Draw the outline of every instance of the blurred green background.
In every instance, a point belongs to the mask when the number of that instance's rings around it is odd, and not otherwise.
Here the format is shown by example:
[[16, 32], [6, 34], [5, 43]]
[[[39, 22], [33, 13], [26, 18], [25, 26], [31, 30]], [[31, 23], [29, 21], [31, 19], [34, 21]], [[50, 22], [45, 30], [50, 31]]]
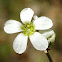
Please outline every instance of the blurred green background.
[[54, 62], [62, 62], [62, 0], [0, 0], [0, 62], [49, 62], [49, 61], [45, 53], [40, 51], [35, 50], [30, 42], [28, 42], [28, 46], [26, 50], [23, 54], [19, 54], [21, 55], [15, 53], [12, 46], [13, 46], [13, 41], [15, 37], [16, 37], [18, 33], [16, 34], [10, 34], [10, 35], [5, 33], [3, 29], [4, 27], [4, 23], [9, 19], [13, 19], [19, 21], [20, 21], [20, 11], [25, 8], [29, 8], [28, 7], [33, 9], [36, 16], [37, 14], [39, 17], [42, 16], [46, 16], [52, 19], [54, 24], [55, 25], [51, 28], [55, 31], [56, 35], [56, 38], [55, 43], [52, 47], [50, 51], [49, 49], [49, 53], [53, 61]]

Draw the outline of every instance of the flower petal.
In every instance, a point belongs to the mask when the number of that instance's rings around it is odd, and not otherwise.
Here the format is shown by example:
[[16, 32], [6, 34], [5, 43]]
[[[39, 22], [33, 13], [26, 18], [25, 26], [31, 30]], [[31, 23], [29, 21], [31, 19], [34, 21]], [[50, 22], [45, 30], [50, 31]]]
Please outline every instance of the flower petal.
[[34, 33], [34, 34], [29, 37], [31, 41], [31, 42], [35, 49], [42, 51], [47, 49], [48, 47], [48, 42], [46, 38], [39, 33], [37, 32]]
[[55, 40], [55, 34], [53, 30], [49, 29], [50, 30], [38, 31], [48, 40], [49, 44], [50, 42], [54, 42]]
[[6, 22], [4, 27], [4, 31], [9, 34], [16, 33], [22, 31], [20, 27], [23, 25], [19, 22], [15, 20], [9, 20], [7, 21]]
[[34, 20], [38, 19], [38, 16], [35, 15], [33, 16]]
[[13, 43], [13, 48], [16, 53], [21, 54], [26, 50], [27, 44], [28, 36], [26, 36], [22, 33], [20, 33], [15, 39]]
[[28, 22], [30, 23], [32, 18], [34, 14], [34, 11], [33, 10], [29, 8], [27, 8], [23, 9], [20, 13], [20, 16], [21, 20], [23, 23]]
[[44, 16], [40, 17], [32, 23], [35, 25], [35, 29], [38, 30], [45, 30], [51, 28], [53, 25], [52, 20], [47, 17]]

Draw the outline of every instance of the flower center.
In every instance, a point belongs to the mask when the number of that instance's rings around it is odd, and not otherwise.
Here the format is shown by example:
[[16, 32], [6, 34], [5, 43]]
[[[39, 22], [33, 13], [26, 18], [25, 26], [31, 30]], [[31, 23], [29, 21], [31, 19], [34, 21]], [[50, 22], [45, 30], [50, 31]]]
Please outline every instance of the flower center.
[[30, 36], [28, 35], [32, 35], [35, 31], [35, 29], [33, 23], [26, 23], [20, 28], [22, 29], [24, 34]]

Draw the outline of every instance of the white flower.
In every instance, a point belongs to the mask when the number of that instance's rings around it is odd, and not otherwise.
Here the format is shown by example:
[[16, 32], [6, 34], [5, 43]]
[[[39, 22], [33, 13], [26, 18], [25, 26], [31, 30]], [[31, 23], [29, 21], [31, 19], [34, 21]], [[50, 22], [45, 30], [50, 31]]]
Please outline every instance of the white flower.
[[27, 8], [23, 9], [20, 13], [20, 17], [22, 22], [22, 24], [19, 22], [15, 20], [9, 20], [5, 23], [4, 30], [6, 33], [10, 34], [20, 32], [22, 33], [18, 34], [18, 35], [15, 39], [13, 43], [13, 49], [14, 49], [16, 53], [21, 54], [26, 50], [27, 46], [28, 36], [34, 48], [38, 50], [43, 51], [47, 49], [48, 47], [48, 41], [46, 37], [42, 34], [41, 35], [38, 31], [37, 33], [36, 30], [45, 30], [51, 28], [53, 25], [52, 20], [47, 17], [43, 16], [38, 18], [37, 16], [34, 16], [34, 20], [32, 21], [31, 21], [34, 14], [34, 11], [33, 10], [29, 8]]

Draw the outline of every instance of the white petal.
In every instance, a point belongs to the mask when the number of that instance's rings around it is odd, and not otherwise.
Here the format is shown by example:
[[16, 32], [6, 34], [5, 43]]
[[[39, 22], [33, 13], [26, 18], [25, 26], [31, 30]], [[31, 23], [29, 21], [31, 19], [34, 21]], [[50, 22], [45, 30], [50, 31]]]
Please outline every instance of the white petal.
[[55, 34], [53, 34], [51, 38], [48, 39], [49, 44], [50, 42], [54, 42], [55, 40]]
[[35, 25], [35, 29], [38, 30], [45, 30], [51, 28], [53, 25], [52, 20], [47, 17], [44, 16], [40, 17], [32, 23]]
[[47, 49], [48, 47], [48, 42], [46, 38], [39, 33], [37, 32], [34, 33], [34, 34], [29, 37], [31, 42], [35, 49], [42, 51]]
[[13, 48], [16, 53], [21, 54], [26, 50], [27, 44], [28, 36], [26, 36], [22, 33], [20, 33], [15, 39], [13, 43]]
[[49, 44], [50, 42], [54, 42], [55, 40], [55, 34], [53, 30], [49, 29], [49, 30], [42, 31], [38, 31], [47, 39], [48, 39]]
[[15, 20], [9, 20], [5, 23], [4, 30], [5, 32], [9, 34], [16, 33], [22, 31], [20, 27], [23, 25], [19, 22]]
[[34, 11], [33, 10], [29, 8], [27, 8], [23, 9], [20, 13], [20, 16], [21, 20], [23, 23], [28, 22], [30, 23], [32, 18], [34, 14]]
[[34, 20], [38, 19], [38, 16], [35, 15], [33, 16]]

